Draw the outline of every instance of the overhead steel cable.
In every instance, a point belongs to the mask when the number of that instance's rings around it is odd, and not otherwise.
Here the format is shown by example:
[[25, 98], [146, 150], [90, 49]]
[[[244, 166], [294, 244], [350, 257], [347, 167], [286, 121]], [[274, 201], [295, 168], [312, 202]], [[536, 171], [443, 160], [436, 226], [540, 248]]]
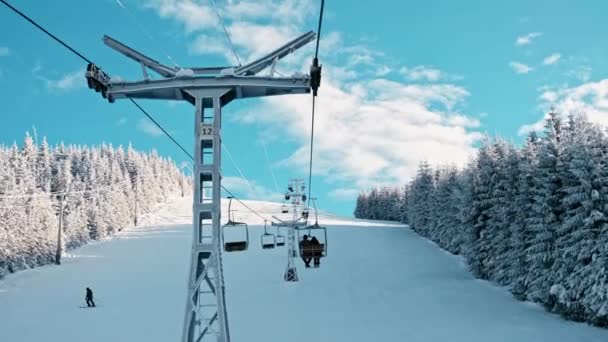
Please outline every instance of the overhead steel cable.
[[157, 121], [134, 100], [131, 98], [128, 99], [145, 115], [168, 137], [187, 155], [194, 161], [194, 157], [178, 142], [160, 125]]
[[222, 27], [228, 42], [232, 52], [234, 55], [239, 66], [241, 66], [241, 62], [239, 57], [233, 44], [229, 33], [227, 30], [222, 17], [221, 16], [217, 7], [214, 0], [209, 0], [215, 12]]
[[[62, 40], [51, 33], [26, 15], [4, 0], [0, 0], [0, 2], [17, 14], [29, 22], [40, 30], [86, 62], [91, 64], [95, 64], [89, 59], [77, 51]], [[134, 100], [130, 98], [129, 100], [147, 117], [188, 156], [192, 160], [194, 161], [194, 157], [179, 143], [146, 111]], [[235, 196], [225, 187], [221, 184], [221, 188], [225, 191], [246, 208], [259, 217], [265, 220], [267, 219], [248, 206]]]
[[[321, 69], [318, 63], [318, 57], [319, 45], [321, 33], [322, 21], [324, 9], [324, 0], [321, 0], [321, 4], [319, 18], [315, 52], [315, 56], [313, 60], [313, 64], [311, 67], [311, 87], [313, 88], [312, 105], [311, 126], [310, 149], [309, 172], [307, 207], [309, 210], [310, 206], [312, 187], [312, 175], [313, 153], [314, 132], [315, 114], [315, 101], [317, 94], [317, 90], [320, 84], [320, 77]], [[316, 74], [318, 71], [318, 75]]]
[[9, 8], [29, 22], [45, 33], [53, 39], [65, 47], [85, 61], [89, 63], [94, 64], [93, 62], [78, 52], [70, 46], [54, 35], [38, 24], [33, 20], [23, 13], [4, 0], [0, 0], [3, 4]]

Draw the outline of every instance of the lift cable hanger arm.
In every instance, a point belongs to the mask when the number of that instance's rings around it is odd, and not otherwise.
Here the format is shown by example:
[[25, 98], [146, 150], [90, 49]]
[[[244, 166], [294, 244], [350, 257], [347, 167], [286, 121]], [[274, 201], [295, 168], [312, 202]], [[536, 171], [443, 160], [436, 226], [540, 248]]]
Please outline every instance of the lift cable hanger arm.
[[133, 60], [144, 65], [145, 66], [156, 72], [160, 75], [167, 78], [170, 77], [175, 77], [178, 70], [174, 68], [167, 66], [141, 53], [110, 37], [104, 34], [103, 40], [104, 44], [116, 51]]
[[296, 50], [314, 40], [316, 36], [316, 32], [310, 31], [302, 35], [285, 44], [281, 47], [270, 53], [260, 58], [241, 67], [235, 69], [235, 74], [238, 75], [249, 76], [254, 75], [273, 64], [277, 60], [279, 60], [292, 53]]
[[121, 42], [105, 34], [102, 41], [109, 47], [129, 58], [149, 68], [165, 78], [175, 77], [180, 69], [184, 69], [191, 70], [195, 75], [214, 74], [219, 74], [222, 70], [235, 67], [231, 66], [211, 67], [176, 68], [169, 67], [141, 53]]

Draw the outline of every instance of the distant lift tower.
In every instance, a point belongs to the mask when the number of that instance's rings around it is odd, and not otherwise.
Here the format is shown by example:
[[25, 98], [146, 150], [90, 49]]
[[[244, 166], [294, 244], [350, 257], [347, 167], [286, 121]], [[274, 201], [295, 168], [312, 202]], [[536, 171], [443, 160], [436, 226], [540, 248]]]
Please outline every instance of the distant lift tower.
[[[103, 36], [103, 42], [111, 48], [141, 64], [144, 80], [132, 82], [114, 82], [96, 66], [91, 63], [87, 68], [86, 78], [89, 86], [111, 102], [120, 99], [143, 99], [184, 100], [195, 106], [195, 145], [193, 223], [193, 241], [182, 342], [209, 341], [230, 342], [230, 336], [227, 315], [222, 267], [222, 246], [220, 225], [221, 163], [221, 112], [223, 107], [235, 99], [261, 97], [274, 95], [315, 93], [320, 83], [321, 71], [318, 65], [313, 64], [310, 75], [301, 74], [290, 77], [275, 77], [274, 72], [277, 61], [315, 39], [317, 34], [311, 31], [291, 41], [271, 53], [244, 66], [230, 67], [174, 68], [162, 64], [107, 36]], [[147, 68], [163, 77], [159, 79], [149, 79]], [[256, 76], [267, 67], [271, 68], [269, 76]]]
[[295, 234], [295, 230], [306, 226], [308, 214], [308, 208], [303, 209], [306, 203], [306, 187], [303, 179], [291, 179], [288, 185], [288, 189], [285, 194], [285, 201], [290, 202], [292, 206], [293, 217], [291, 221], [286, 221], [273, 217], [278, 222], [272, 222], [272, 225], [287, 228], [288, 232], [287, 243], [288, 247], [287, 264], [284, 276], [284, 280], [288, 282], [298, 282], [299, 280], [295, 259], [298, 253]]

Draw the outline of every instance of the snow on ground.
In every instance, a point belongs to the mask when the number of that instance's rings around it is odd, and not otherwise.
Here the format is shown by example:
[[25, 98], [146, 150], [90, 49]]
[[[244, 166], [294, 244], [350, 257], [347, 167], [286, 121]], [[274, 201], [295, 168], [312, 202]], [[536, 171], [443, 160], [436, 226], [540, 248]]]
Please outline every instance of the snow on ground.
[[[578, 323], [568, 322], [533, 305], [517, 301], [503, 289], [473, 278], [462, 266], [459, 258], [448, 255], [406, 228], [395, 224], [354, 220], [323, 214], [320, 222], [329, 224], [328, 256], [318, 269], [306, 269], [299, 263], [300, 283], [286, 283], [282, 281], [286, 258], [286, 249], [260, 250], [261, 226], [251, 228], [250, 251], [224, 254], [225, 273], [229, 322], [233, 341], [333, 341], [427, 341], [474, 342], [608, 341], [608, 331]], [[0, 281], [0, 341], [49, 342], [178, 341], [181, 335], [191, 237], [191, 201], [186, 198], [173, 201], [158, 212], [143, 219], [141, 227], [123, 232], [108, 240], [91, 244], [73, 251], [65, 258], [62, 266], [47, 266], [17, 273]], [[269, 216], [279, 211], [280, 204], [247, 201], [249, 205]], [[93, 288], [99, 307], [95, 309], [82, 309], [86, 285]], [[261, 223], [260, 219], [244, 212], [235, 204], [237, 220]]]

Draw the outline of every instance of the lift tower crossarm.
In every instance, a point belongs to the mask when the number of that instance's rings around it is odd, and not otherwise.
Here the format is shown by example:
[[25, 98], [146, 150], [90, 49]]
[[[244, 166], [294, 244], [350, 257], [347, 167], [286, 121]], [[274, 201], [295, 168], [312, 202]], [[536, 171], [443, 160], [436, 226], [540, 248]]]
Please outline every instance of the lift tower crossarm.
[[281, 47], [263, 57], [256, 60], [246, 65], [240, 67], [235, 70], [235, 74], [238, 75], [249, 76], [254, 75], [271, 65], [277, 60], [279, 60], [292, 53], [296, 50], [312, 41], [316, 38], [316, 32], [310, 31], [302, 35], [287, 43]]
[[231, 93], [232, 98], [247, 98], [287, 94], [303, 94], [310, 93], [310, 79], [308, 75], [298, 78], [243, 77], [226, 76], [224, 77], [203, 77], [173, 78], [156, 80], [120, 83], [114, 83], [108, 88], [107, 95], [115, 99], [128, 98], [154, 99], [177, 100], [189, 100], [182, 90], [195, 89], [234, 89]]
[[157, 61], [137, 51], [114, 39], [104, 34], [103, 42], [109, 47], [143, 65], [153, 70], [162, 76], [167, 78], [170, 77], [175, 77], [178, 70], [174, 68], [164, 65]]

